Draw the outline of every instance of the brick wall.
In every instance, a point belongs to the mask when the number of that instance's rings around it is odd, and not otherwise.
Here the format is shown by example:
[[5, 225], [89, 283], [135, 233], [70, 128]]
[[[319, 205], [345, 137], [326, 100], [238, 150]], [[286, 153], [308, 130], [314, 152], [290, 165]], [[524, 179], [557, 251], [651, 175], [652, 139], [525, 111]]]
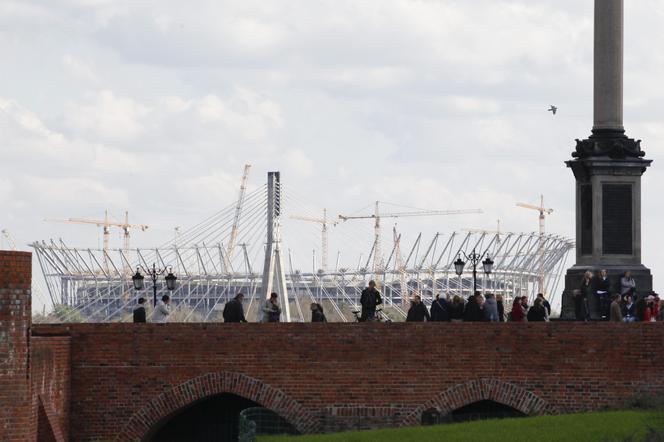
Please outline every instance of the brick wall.
[[38, 411], [38, 429], [37, 440], [42, 441], [47, 440], [64, 441], [68, 440], [70, 395], [70, 336], [33, 336], [31, 340], [31, 373], [33, 405]]
[[309, 324], [83, 324], [30, 326], [30, 253], [0, 252], [0, 441], [63, 440], [138, 440], [180, 409], [203, 398], [220, 393], [235, 393], [276, 411], [303, 433], [383, 426], [417, 425], [424, 411], [434, 407], [444, 414], [478, 400], [491, 399], [530, 415], [598, 409], [620, 405], [637, 393], [664, 394], [664, 379], [659, 375], [664, 368], [664, 325], [660, 323], [625, 324], [603, 323], [555, 323]]
[[71, 404], [70, 433], [72, 440], [113, 439], [136, 440], [170, 414], [203, 397], [224, 392], [238, 394], [277, 411], [301, 431], [314, 432], [388, 425], [417, 425], [424, 410], [434, 407], [445, 413], [478, 400], [491, 399], [530, 414], [569, 412], [617, 406], [638, 392], [664, 394], [664, 378], [658, 375], [664, 368], [664, 355], [660, 352], [664, 338], [663, 324], [563, 323], [507, 323], [501, 324], [453, 323], [395, 324], [90, 324], [34, 326], [35, 333], [69, 333], [71, 337]]
[[34, 439], [36, 428], [36, 413], [32, 404], [30, 389], [29, 349], [31, 304], [30, 294], [31, 276], [31, 253], [0, 251], [0, 441], [18, 441], [22, 442]]

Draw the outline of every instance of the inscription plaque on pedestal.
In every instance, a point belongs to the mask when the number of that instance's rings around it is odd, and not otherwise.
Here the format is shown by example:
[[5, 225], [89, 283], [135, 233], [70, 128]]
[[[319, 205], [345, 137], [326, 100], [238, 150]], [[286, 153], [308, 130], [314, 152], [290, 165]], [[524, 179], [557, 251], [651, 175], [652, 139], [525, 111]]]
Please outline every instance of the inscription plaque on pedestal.
[[602, 189], [602, 245], [604, 254], [616, 254], [631, 255], [633, 252], [632, 221], [632, 184], [603, 184]]

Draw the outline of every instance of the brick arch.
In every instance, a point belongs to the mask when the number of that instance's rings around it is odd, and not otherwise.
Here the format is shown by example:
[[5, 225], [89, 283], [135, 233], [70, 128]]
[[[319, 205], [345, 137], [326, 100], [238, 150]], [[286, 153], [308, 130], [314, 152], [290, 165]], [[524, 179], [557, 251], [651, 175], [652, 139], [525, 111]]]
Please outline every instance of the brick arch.
[[483, 400], [491, 400], [498, 403], [509, 406], [527, 415], [532, 416], [544, 414], [556, 414], [557, 410], [540, 397], [514, 384], [509, 383], [494, 379], [478, 379], [453, 386], [442, 392], [418, 407], [401, 422], [401, 426], [419, 425], [422, 413], [426, 410], [434, 408], [443, 414], [447, 414], [461, 407]]
[[313, 415], [300, 404], [282, 391], [254, 378], [239, 373], [229, 372], [219, 372], [206, 374], [189, 380], [170, 389], [155, 397], [133, 414], [124, 428], [115, 439], [119, 441], [134, 441], [141, 440], [148, 435], [153, 428], [166, 417], [195, 402], [217, 394], [229, 393], [237, 395], [253, 401], [277, 413], [303, 434], [315, 432], [317, 428], [317, 421]]

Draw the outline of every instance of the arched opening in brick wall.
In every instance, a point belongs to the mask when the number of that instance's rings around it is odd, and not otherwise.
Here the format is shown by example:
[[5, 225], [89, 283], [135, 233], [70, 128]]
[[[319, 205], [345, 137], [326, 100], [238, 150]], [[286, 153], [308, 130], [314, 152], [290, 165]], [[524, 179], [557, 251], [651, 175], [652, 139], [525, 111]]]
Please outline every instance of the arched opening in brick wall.
[[409, 426], [432, 423], [437, 419], [442, 422], [454, 420], [456, 411], [457, 417], [463, 414], [498, 413], [531, 416], [545, 414], [555, 414], [556, 410], [544, 400], [532, 392], [517, 385], [494, 379], [479, 379], [455, 385], [428, 400], [413, 411], [401, 422], [401, 426]]
[[492, 400], [480, 400], [472, 403], [452, 411], [448, 416], [450, 422], [463, 422], [476, 420], [495, 419], [522, 417], [526, 416], [524, 413], [510, 406], [496, 402]]
[[287, 429], [290, 434], [298, 433], [290, 423], [277, 414], [261, 407], [255, 402], [235, 394], [223, 393], [202, 399], [177, 411], [172, 415], [167, 417], [157, 424], [145, 439], [151, 441], [183, 441], [194, 440], [198, 442], [226, 442], [237, 441], [240, 433], [240, 412], [249, 409], [260, 409], [270, 413], [270, 417], [276, 420], [280, 429]]
[[182, 419], [182, 423], [194, 422], [223, 406], [233, 410], [259, 406], [274, 412], [292, 426], [297, 433], [316, 433], [318, 423], [314, 416], [300, 404], [280, 390], [261, 381], [239, 373], [220, 372], [222, 373], [210, 373], [191, 379], [168, 390], [150, 400], [132, 415], [125, 427], [115, 439], [119, 441], [151, 440], [174, 419]]

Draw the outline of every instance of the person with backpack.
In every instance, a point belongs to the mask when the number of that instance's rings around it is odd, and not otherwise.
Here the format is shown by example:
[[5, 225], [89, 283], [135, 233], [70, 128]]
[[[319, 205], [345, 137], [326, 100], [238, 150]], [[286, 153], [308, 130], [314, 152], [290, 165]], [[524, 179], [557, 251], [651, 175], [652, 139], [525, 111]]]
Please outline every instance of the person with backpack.
[[448, 303], [445, 299], [441, 299], [439, 294], [437, 294], [435, 299], [432, 303], [430, 309], [430, 317], [432, 322], [450, 322], [450, 315], [448, 309]]
[[376, 312], [376, 307], [382, 303], [382, 300], [379, 291], [377, 290], [375, 281], [371, 280], [368, 285], [368, 287], [363, 290], [360, 298], [360, 302], [362, 309], [360, 321], [364, 322], [375, 320]]

